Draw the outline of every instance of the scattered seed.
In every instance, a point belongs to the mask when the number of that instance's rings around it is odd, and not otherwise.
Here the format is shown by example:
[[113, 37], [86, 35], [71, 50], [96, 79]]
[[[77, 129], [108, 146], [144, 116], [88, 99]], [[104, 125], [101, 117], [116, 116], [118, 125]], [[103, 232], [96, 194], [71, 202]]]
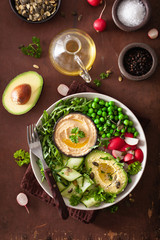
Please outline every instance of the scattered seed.
[[35, 64], [32, 66], [37, 69], [39, 69], [39, 66]]
[[107, 74], [109, 75], [113, 72], [111, 70], [107, 70], [106, 73]]
[[69, 191], [68, 189], [68, 193], [70, 193], [74, 190], [73, 189], [72, 187]]
[[90, 178], [93, 179], [94, 177], [94, 173], [92, 171], [90, 174]]
[[118, 79], [119, 82], [122, 82], [123, 80], [122, 76], [119, 76]]
[[118, 189], [120, 186], [120, 182], [118, 182], [120, 181], [116, 182], [116, 188]]
[[92, 164], [98, 167], [100, 165], [96, 162], [92, 162]]
[[83, 15], [81, 13], [78, 17], [78, 21], [81, 21], [83, 17]]

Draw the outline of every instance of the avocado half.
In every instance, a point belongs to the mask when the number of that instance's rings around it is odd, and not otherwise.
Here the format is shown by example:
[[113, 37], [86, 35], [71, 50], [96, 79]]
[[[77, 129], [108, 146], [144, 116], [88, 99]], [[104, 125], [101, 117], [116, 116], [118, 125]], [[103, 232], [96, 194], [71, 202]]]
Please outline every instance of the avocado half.
[[[91, 118], [80, 112], [74, 112], [67, 114], [67, 115], [60, 118], [56, 123], [53, 130], [53, 141], [55, 145], [59, 150], [61, 152], [66, 156], [71, 157], [81, 157], [85, 156], [92, 151], [92, 147], [96, 145], [98, 134], [97, 129], [94, 123]], [[60, 142], [57, 137], [57, 133], [61, 127], [64, 120], [66, 121], [66, 127], [64, 130], [65, 132], [69, 131], [69, 135], [72, 133], [67, 128], [69, 125], [66, 120], [68, 117], [72, 117], [73, 115], [76, 116], [75, 125], [70, 129], [72, 129], [75, 127], [77, 127], [77, 123], [81, 121], [78, 120], [80, 119], [79, 117], [81, 116], [87, 120], [90, 128], [91, 126], [94, 133], [94, 137], [92, 139], [92, 144], [90, 145], [86, 144], [87, 147], [85, 151], [84, 150], [83, 145], [82, 147], [81, 143], [77, 143], [77, 144], [72, 142], [68, 136], [63, 142], [63, 138]], [[83, 130], [81, 128], [81, 125], [79, 125], [79, 130]], [[86, 138], [90, 138], [89, 134], [88, 137], [86, 134]], [[82, 124], [83, 126], [83, 123]], [[81, 142], [81, 139], [80, 140]]]
[[128, 179], [127, 174], [123, 168], [124, 167], [119, 166], [119, 165], [113, 156], [103, 151], [98, 150], [94, 150], [86, 156], [85, 161], [86, 168], [91, 171], [93, 178], [94, 182], [102, 187], [106, 192], [114, 194], [118, 194], [124, 190], [128, 182]]
[[[33, 108], [37, 102], [41, 93], [43, 85], [43, 79], [41, 75], [34, 71], [29, 71], [18, 75], [13, 79], [11, 80], [5, 89], [2, 98], [2, 103], [5, 109], [10, 113], [16, 115], [20, 115], [24, 114]], [[12, 97], [14, 89], [24, 88], [24, 86], [29, 86], [29, 87], [31, 90], [29, 97], [25, 103], [21, 104], [17, 104], [17, 102], [13, 101]], [[25, 94], [25, 90], [23, 91], [22, 89], [21, 94], [21, 95]]]

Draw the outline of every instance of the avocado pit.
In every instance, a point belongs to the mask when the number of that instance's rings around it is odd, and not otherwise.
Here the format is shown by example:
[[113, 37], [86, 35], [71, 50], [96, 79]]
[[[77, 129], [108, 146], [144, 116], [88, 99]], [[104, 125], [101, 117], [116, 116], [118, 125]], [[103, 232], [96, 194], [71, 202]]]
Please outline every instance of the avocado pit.
[[14, 103], [21, 105], [26, 104], [29, 100], [31, 96], [31, 86], [28, 84], [22, 84], [17, 86], [16, 86], [11, 93], [11, 98]]

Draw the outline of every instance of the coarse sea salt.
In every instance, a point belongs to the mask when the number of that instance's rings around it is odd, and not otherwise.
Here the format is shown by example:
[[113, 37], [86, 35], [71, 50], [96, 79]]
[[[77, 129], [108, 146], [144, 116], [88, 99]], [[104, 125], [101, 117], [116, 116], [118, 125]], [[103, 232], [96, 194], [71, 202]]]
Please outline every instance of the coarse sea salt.
[[133, 27], [137, 26], [141, 24], [144, 18], [146, 13], [146, 9], [144, 5], [141, 1], [137, 0], [123, 0], [119, 5], [117, 10], [117, 14], [118, 18], [122, 24], [123, 24], [129, 27]]

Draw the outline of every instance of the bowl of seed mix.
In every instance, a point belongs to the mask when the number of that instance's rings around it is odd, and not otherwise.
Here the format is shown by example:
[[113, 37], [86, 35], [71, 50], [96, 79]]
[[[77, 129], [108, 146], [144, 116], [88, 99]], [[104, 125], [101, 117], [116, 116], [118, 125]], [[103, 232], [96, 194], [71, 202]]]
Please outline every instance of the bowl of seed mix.
[[60, 6], [61, 0], [9, 0], [11, 8], [18, 17], [25, 21], [29, 23], [42, 23], [47, 21], [51, 19], [57, 13]]
[[147, 22], [149, 21], [151, 13], [151, 8], [148, 0], [115, 0], [112, 9], [112, 16], [113, 20], [115, 23], [121, 30], [129, 32], [137, 30], [141, 28], [146, 25]]
[[157, 57], [155, 52], [149, 45], [142, 43], [131, 43], [124, 47], [120, 53], [118, 59], [118, 65], [121, 72], [123, 76], [130, 80], [143, 80], [148, 78], [154, 73], [157, 66]]

